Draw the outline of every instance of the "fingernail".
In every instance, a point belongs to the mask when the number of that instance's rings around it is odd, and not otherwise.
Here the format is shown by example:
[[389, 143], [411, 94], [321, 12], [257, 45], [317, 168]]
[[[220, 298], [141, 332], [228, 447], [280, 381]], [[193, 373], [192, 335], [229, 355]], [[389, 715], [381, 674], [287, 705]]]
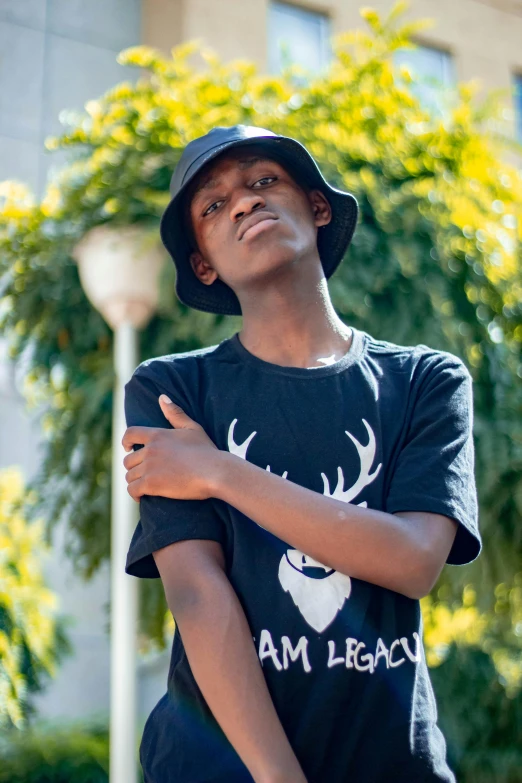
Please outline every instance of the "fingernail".
[[159, 398], [160, 402], [172, 403], [172, 400], [165, 394], [161, 394]]

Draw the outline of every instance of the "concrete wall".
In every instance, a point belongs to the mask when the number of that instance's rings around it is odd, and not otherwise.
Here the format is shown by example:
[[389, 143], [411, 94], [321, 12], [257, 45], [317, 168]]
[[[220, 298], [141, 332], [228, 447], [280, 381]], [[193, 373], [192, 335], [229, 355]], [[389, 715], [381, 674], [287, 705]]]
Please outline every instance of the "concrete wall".
[[43, 144], [47, 135], [60, 133], [59, 113], [64, 109], [81, 109], [86, 100], [97, 96], [119, 81], [135, 77], [137, 71], [117, 65], [116, 56], [121, 49], [140, 42], [141, 9], [140, 0], [0, 0], [0, 179], [20, 178], [39, 193], [43, 192], [49, 168], [56, 161], [62, 163], [61, 156], [45, 151]]
[[[116, 63], [116, 55], [123, 48], [140, 43], [141, 29], [141, 0], [0, 0], [0, 180], [19, 179], [30, 185], [38, 195], [42, 195], [51, 166], [64, 164], [64, 155], [45, 152], [43, 145], [46, 136], [60, 132], [59, 114], [64, 109], [81, 109], [88, 99], [94, 98], [119, 81], [136, 78], [137, 70], [124, 68]], [[63, 529], [58, 528], [54, 537], [52, 555], [44, 564], [48, 585], [59, 594], [61, 611], [71, 618], [70, 638], [74, 647], [74, 656], [66, 660], [56, 677], [36, 700], [41, 718], [78, 717], [88, 714], [107, 712], [109, 703], [109, 650], [106, 626], [106, 607], [109, 597], [109, 575], [107, 567], [102, 568], [93, 581], [87, 584], [79, 580], [63, 552]], [[12, 367], [6, 356], [6, 343], [0, 339], [0, 467], [19, 465], [27, 481], [35, 474], [41, 457], [39, 446], [41, 437], [38, 416], [25, 411], [23, 398], [17, 387]]]

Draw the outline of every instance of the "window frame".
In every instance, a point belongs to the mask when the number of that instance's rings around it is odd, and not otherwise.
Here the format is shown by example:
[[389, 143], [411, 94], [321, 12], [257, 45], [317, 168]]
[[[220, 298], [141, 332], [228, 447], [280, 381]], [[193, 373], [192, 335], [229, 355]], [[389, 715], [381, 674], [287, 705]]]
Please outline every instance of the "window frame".
[[[443, 110], [436, 97], [438, 93], [446, 93], [456, 88], [457, 82], [456, 60], [454, 51], [445, 45], [415, 38], [411, 40], [416, 49], [398, 49], [395, 53], [402, 51], [413, 54], [421, 50], [440, 55], [442, 78], [434, 74], [416, 73], [418, 89], [415, 91], [422, 105], [431, 112], [442, 114]], [[394, 58], [393, 62], [396, 69], [408, 63], [400, 63]], [[426, 90], [427, 98], [431, 92], [431, 99], [423, 100], [422, 91]]]
[[[282, 13], [288, 12], [290, 16], [294, 15], [303, 19], [307, 17], [315, 17], [318, 24], [318, 48], [317, 57], [320, 67], [312, 73], [324, 72], [330, 65], [333, 53], [331, 45], [332, 29], [332, 17], [328, 12], [316, 10], [306, 6], [284, 0], [270, 0], [267, 6], [267, 37], [268, 41], [267, 52], [267, 60], [268, 72], [275, 75], [280, 74], [288, 65], [281, 61], [280, 40], [276, 38], [273, 45], [278, 47], [276, 53], [271, 49], [272, 44], [274, 19], [272, 15], [274, 11]], [[297, 64], [304, 68], [307, 67], [292, 59], [290, 64]]]

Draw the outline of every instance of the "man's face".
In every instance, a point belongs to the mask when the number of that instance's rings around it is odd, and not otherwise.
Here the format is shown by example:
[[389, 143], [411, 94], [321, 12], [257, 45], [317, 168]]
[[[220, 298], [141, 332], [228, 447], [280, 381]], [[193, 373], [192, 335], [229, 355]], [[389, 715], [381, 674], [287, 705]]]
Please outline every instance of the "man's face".
[[331, 210], [328, 202], [320, 190], [305, 192], [282, 165], [263, 156], [263, 152], [250, 145], [223, 154], [203, 169], [188, 194], [193, 231], [198, 250], [191, 254], [191, 262], [195, 273], [202, 282], [210, 286], [218, 276], [238, 294], [259, 281], [289, 265], [297, 264], [304, 258], [312, 258], [320, 263], [317, 247], [317, 228], [331, 221]]

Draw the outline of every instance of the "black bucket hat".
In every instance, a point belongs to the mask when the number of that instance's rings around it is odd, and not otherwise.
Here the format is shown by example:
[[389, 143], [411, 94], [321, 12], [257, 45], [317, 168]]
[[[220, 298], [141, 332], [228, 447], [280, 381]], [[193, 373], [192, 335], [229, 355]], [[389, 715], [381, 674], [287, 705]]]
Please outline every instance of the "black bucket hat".
[[256, 126], [235, 125], [230, 127], [218, 126], [187, 144], [175, 169], [170, 184], [171, 201], [162, 216], [160, 224], [160, 236], [176, 267], [176, 293], [181, 302], [195, 309], [218, 314], [241, 315], [240, 303], [234, 291], [218, 277], [211, 285], [206, 285], [197, 278], [190, 263], [191, 246], [184, 217], [184, 195], [189, 184], [205, 164], [231, 148], [255, 144], [261, 145], [266, 156], [275, 160], [283, 166], [298, 180], [305, 181], [310, 187], [319, 189], [329, 201], [332, 211], [332, 218], [329, 224], [320, 227], [318, 233], [318, 250], [326, 278], [330, 277], [339, 265], [351, 241], [357, 221], [358, 207], [355, 197], [350, 193], [336, 189], [325, 180], [314, 159], [303, 145], [296, 140]]

